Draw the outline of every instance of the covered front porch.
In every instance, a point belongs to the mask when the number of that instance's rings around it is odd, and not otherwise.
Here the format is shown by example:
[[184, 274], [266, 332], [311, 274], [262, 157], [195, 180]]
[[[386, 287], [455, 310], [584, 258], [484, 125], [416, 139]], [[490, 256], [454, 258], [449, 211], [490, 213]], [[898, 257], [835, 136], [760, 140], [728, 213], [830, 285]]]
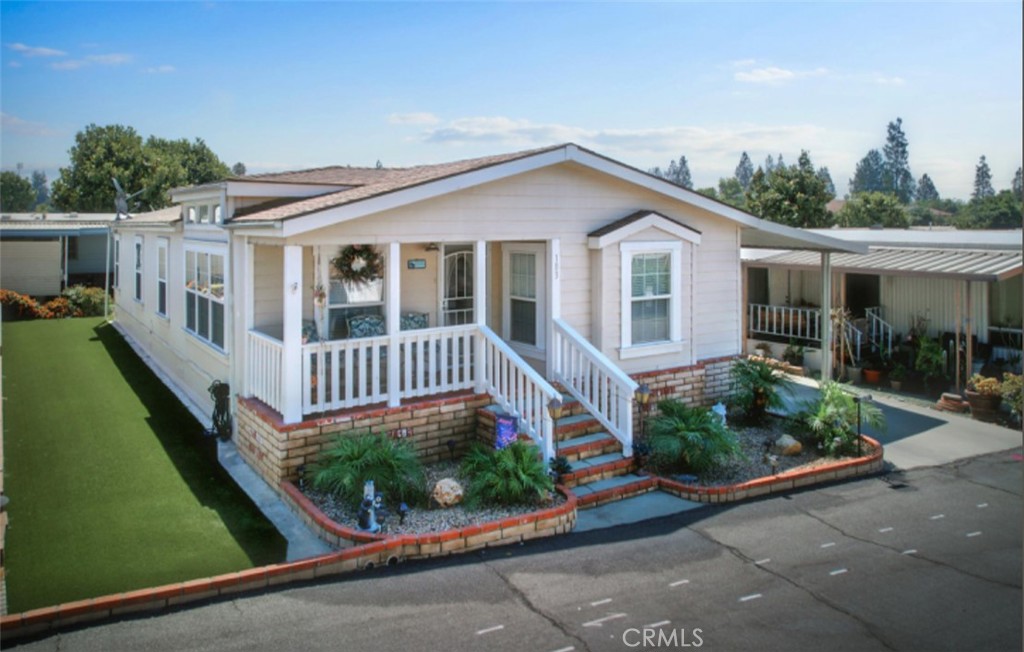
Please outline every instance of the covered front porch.
[[[460, 392], [490, 395], [502, 409], [518, 418], [520, 432], [531, 436], [548, 458], [554, 455], [552, 416], [562, 395], [555, 382], [582, 402], [622, 443], [624, 455], [632, 454], [632, 397], [637, 385], [561, 318], [558, 274], [559, 240], [525, 242], [415, 243], [299, 245], [253, 242], [247, 246], [246, 280], [253, 291], [247, 292], [243, 395], [260, 400], [287, 425], [369, 407], [394, 408]], [[354, 265], [359, 271], [380, 266], [364, 274], [346, 275], [343, 270]]]

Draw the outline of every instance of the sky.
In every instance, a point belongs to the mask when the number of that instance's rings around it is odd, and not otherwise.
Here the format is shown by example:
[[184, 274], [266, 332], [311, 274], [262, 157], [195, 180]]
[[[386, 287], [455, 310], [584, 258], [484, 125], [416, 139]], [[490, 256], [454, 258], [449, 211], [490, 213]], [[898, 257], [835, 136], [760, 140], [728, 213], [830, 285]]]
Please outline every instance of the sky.
[[815, 166], [827, 166], [842, 197], [858, 161], [871, 149], [883, 147], [888, 123], [902, 117], [914, 179], [927, 172], [943, 197], [969, 198], [979, 157], [986, 156], [996, 189], [1007, 188], [1022, 159], [1022, 6], [1020, 2], [966, 3], [426, 2], [116, 2], [2, 2], [0, 6], [0, 168], [46, 171], [51, 182], [68, 161], [75, 134], [91, 123], [129, 125], [144, 137], [203, 139], [228, 166], [242, 161], [250, 173], [339, 165], [410, 166], [514, 151], [571, 141], [643, 170], [686, 155], [696, 188], [732, 175], [744, 150], [757, 166], [770, 154], [792, 164], [807, 149]]

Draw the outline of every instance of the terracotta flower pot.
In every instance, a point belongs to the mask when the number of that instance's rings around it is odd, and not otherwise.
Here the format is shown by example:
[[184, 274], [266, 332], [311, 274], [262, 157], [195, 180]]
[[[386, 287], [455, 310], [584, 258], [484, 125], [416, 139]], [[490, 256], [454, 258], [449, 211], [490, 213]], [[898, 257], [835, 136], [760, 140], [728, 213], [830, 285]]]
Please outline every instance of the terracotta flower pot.
[[969, 389], [965, 391], [965, 396], [970, 406], [972, 417], [978, 420], [990, 422], [997, 421], [999, 414], [999, 409], [1003, 398], [997, 394], [982, 394]]
[[863, 379], [866, 384], [879, 385], [881, 382], [881, 378], [882, 374], [881, 370], [864, 368], [862, 372]]

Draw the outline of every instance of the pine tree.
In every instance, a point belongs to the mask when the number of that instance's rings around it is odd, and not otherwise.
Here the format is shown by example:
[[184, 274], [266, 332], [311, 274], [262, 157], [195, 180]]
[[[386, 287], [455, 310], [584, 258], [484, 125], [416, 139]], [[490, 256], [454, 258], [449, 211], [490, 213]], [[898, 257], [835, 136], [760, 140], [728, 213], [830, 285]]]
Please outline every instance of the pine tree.
[[751, 161], [746, 151], [744, 151], [741, 156], [739, 163], [736, 168], [735, 173], [735, 177], [739, 182], [744, 192], [748, 189], [754, 173], [754, 169]]
[[823, 166], [818, 168], [816, 173], [817, 177], [823, 181], [827, 192], [833, 199], [836, 195], [835, 186], [827, 166]]
[[47, 178], [45, 171], [36, 170], [31, 173], [31, 184], [36, 194], [35, 207], [47, 207], [49, 200], [49, 188]]
[[238, 176], [245, 176], [247, 171], [246, 167], [243, 162], [238, 162], [233, 165], [231, 169], [233, 175]]
[[790, 167], [779, 167], [769, 176], [759, 169], [754, 175], [750, 189], [746, 195], [748, 210], [764, 219], [800, 228], [819, 228], [832, 226], [833, 218], [826, 208], [826, 204], [831, 198], [827, 192], [824, 183], [817, 175], [807, 152], [802, 151], [797, 165]]
[[887, 140], [883, 150], [885, 162], [883, 182], [885, 187], [884, 191], [893, 193], [904, 204], [908, 204], [913, 199], [914, 189], [913, 179], [909, 166], [908, 142], [905, 134], [902, 129], [902, 118], [897, 118], [895, 122], [889, 122], [887, 129]]
[[779, 154], [776, 160], [776, 170], [783, 169], [787, 167], [784, 161], [782, 153]]
[[1013, 178], [1011, 188], [1011, 192], [1018, 202], [1022, 201], [1022, 194], [1024, 194], [1024, 179], [1022, 179], [1022, 168], [1019, 166]]
[[940, 200], [940, 196], [933, 182], [930, 178], [928, 174], [923, 174], [919, 181], [915, 195], [918, 202], [935, 201]]
[[683, 187], [692, 190], [693, 188], [693, 184], [691, 175], [687, 160], [685, 156], [681, 156], [677, 168], [677, 176], [674, 182]]
[[854, 176], [849, 182], [851, 195], [863, 192], [879, 192], [884, 191], [883, 179], [885, 163], [881, 153], [876, 149], [872, 149], [857, 163]]
[[974, 186], [974, 190], [972, 194], [972, 200], [979, 200], [995, 196], [995, 192], [992, 183], [992, 176], [991, 171], [984, 155], [982, 155], [976, 168]]
[[767, 156], [764, 164], [763, 171], [766, 176], [770, 176], [774, 171], [776, 167], [776, 164], [772, 155], [770, 154]]

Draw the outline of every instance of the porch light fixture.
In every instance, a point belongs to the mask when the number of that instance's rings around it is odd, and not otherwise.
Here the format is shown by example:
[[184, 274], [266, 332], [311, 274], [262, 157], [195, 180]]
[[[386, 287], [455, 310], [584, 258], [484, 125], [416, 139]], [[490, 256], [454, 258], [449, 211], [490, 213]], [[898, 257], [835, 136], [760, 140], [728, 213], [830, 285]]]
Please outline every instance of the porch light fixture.
[[557, 397], [550, 400], [547, 406], [548, 412], [552, 420], [556, 421], [561, 418], [563, 409], [563, 402]]
[[641, 383], [635, 392], [635, 398], [637, 402], [641, 407], [642, 410], [646, 410], [646, 407], [649, 403], [651, 392], [649, 385], [645, 383]]
[[451, 458], [454, 462], [455, 456], [455, 452], [457, 444], [456, 439], [449, 439], [446, 441], [446, 445], [449, 450]]
[[438, 251], [440, 247], [439, 247], [438, 243], [434, 242], [430, 242], [425, 245], [424, 250], [432, 252]]

